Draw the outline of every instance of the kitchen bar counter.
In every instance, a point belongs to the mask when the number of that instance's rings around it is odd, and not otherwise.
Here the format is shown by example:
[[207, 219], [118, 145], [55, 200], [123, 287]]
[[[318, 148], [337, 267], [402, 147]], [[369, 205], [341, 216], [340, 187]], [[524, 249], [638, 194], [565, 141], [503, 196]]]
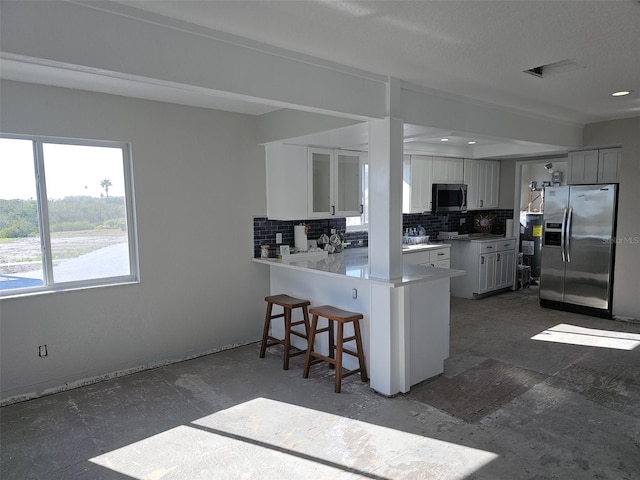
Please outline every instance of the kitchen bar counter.
[[[289, 260], [254, 258], [252, 262], [270, 267], [270, 294], [282, 293], [309, 300], [312, 305], [330, 304], [338, 308], [362, 313], [364, 317], [361, 323], [365, 360], [368, 366], [371, 388], [384, 395], [391, 396], [401, 392], [408, 392], [411, 386], [443, 373], [445, 360], [449, 355], [449, 320], [450, 278], [464, 275], [464, 271], [420, 265], [404, 265], [402, 277], [394, 280], [371, 278], [369, 272], [368, 248], [356, 248], [315, 260]], [[328, 352], [327, 336], [321, 335], [315, 342], [314, 349], [319, 352]], [[355, 359], [348, 354], [343, 358], [345, 369], [357, 368]], [[272, 328], [274, 336], [282, 336], [282, 323], [274, 322]], [[306, 348], [305, 340], [293, 336], [292, 343], [299, 348]]]
[[[291, 261], [274, 258], [254, 258], [253, 262], [297, 270], [313, 271], [315, 273], [343, 276], [355, 279], [366, 280], [380, 284], [395, 287], [403, 286], [457, 276], [464, 275], [465, 271], [431, 267], [419, 265], [404, 265], [402, 278], [394, 279], [378, 279], [369, 275], [368, 248], [347, 249], [341, 253], [331, 254], [326, 258]], [[441, 248], [449, 245], [435, 244], [413, 246], [407, 251], [426, 250], [433, 248]]]

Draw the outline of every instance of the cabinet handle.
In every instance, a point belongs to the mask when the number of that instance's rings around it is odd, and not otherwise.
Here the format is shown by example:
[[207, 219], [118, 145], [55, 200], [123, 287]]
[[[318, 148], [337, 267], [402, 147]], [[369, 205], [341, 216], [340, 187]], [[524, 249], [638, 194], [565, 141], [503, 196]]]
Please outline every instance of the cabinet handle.
[[485, 248], [489, 249], [493, 249], [493, 246], [488, 246]]
[[484, 263], [484, 257], [482, 256], [480, 257], [481, 261], [481, 265], [485, 264]]
[[445, 255], [445, 253], [441, 252], [436, 254], [439, 256]]
[[335, 206], [332, 205], [331, 208], [331, 215], [335, 215]]
[[360, 213], [363, 214], [363, 210], [364, 210], [363, 208], [363, 204], [360, 204]]
[[480, 200], [480, 207], [483, 207], [483, 200]]
[[500, 255], [498, 252], [497, 257], [497, 262], [501, 261], [500, 260]]

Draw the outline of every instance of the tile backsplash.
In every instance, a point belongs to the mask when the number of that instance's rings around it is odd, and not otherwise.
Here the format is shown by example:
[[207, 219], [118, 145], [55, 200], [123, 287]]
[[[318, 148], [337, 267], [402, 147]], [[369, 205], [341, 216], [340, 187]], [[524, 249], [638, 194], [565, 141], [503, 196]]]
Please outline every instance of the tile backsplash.
[[[254, 217], [254, 257], [260, 257], [260, 246], [264, 244], [270, 245], [270, 256], [276, 256], [276, 233], [282, 233], [283, 240], [282, 244], [294, 247], [294, 225], [302, 223], [309, 225], [308, 239], [317, 239], [324, 233], [330, 236], [332, 228], [344, 235], [346, 248], [368, 246], [368, 231], [346, 232], [346, 218], [289, 221], [271, 220], [265, 217]], [[406, 228], [416, 228], [419, 224], [423, 226], [432, 239], [436, 239], [439, 231], [457, 231], [461, 233], [474, 233], [474, 217], [479, 213], [494, 215], [495, 220], [491, 234], [505, 234], [506, 219], [513, 219], [513, 210], [504, 209], [463, 212], [453, 212], [446, 215], [418, 214], [403, 214], [403, 233]], [[464, 219], [465, 223], [460, 226], [460, 219]]]

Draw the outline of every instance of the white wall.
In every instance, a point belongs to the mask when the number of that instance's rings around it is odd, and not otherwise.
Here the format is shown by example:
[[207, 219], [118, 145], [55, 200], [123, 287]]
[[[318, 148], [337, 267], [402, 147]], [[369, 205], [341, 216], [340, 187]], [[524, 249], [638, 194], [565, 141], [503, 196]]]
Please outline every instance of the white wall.
[[584, 130], [584, 147], [622, 146], [622, 154], [619, 195], [617, 238], [619, 242], [616, 247], [613, 307], [613, 313], [617, 316], [626, 316], [640, 319], [640, 303], [638, 281], [638, 274], [640, 270], [640, 193], [640, 117], [587, 124]]
[[[1, 132], [122, 141], [131, 142], [137, 205], [141, 284], [98, 288], [0, 300], [1, 361], [0, 394], [3, 400], [22, 395], [39, 394], [71, 382], [206, 352], [217, 348], [257, 340], [261, 333], [264, 297], [269, 291], [268, 268], [251, 262], [253, 217], [266, 215], [264, 149], [255, 142], [256, 122], [253, 116], [14, 82], [1, 82]], [[48, 344], [49, 357], [37, 357], [37, 346]]]

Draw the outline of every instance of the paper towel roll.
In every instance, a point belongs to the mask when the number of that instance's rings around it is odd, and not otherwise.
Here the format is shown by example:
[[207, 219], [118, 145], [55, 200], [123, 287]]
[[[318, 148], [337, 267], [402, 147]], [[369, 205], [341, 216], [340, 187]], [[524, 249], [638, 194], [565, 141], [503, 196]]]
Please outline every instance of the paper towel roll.
[[506, 237], [510, 237], [513, 236], [513, 227], [514, 223], [513, 219], [507, 219], [506, 222], [505, 231], [505, 235]]
[[294, 235], [295, 249], [300, 252], [305, 252], [308, 250], [307, 239], [306, 230], [307, 232], [307, 226], [303, 224], [294, 226]]

